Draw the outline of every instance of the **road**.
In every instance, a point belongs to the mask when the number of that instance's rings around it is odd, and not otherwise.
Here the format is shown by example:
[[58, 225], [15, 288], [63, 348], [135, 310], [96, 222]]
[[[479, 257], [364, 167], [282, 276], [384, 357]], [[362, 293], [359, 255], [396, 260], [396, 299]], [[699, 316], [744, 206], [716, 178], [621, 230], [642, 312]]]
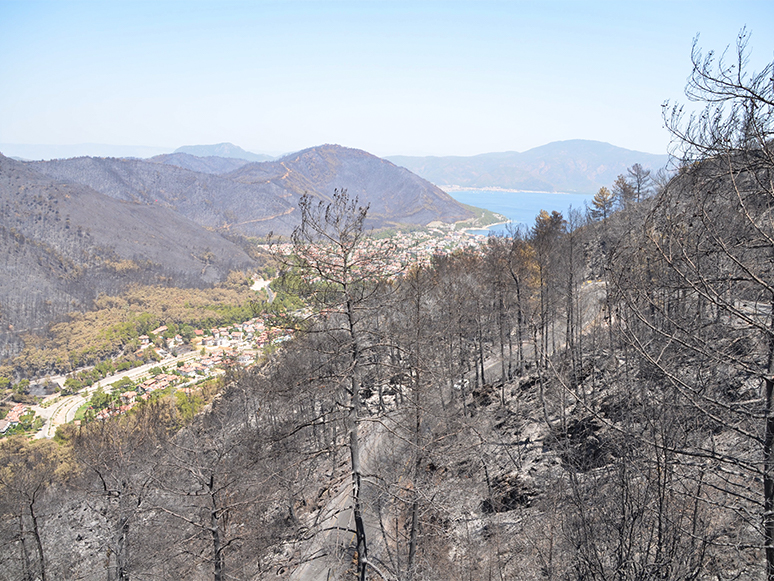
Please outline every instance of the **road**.
[[[176, 357], [170, 357], [159, 362], [152, 362], [105, 378], [73, 395], [61, 397], [57, 394], [51, 395], [44, 399], [41, 405], [31, 406], [36, 415], [44, 420], [44, 426], [35, 434], [34, 438], [53, 438], [59, 425], [73, 421], [77, 410], [90, 399], [93, 393], [101, 386], [105, 389], [111, 384], [127, 377], [134, 382], [149, 374], [150, 369], [161, 366], [168, 367], [176, 367], [178, 361], [184, 362], [198, 357], [198, 352], [192, 351]], [[46, 407], [42, 405], [52, 401], [55, 402]], [[59, 383], [59, 378], [51, 378]], [[64, 383], [64, 378], [62, 380], [60, 385]]]

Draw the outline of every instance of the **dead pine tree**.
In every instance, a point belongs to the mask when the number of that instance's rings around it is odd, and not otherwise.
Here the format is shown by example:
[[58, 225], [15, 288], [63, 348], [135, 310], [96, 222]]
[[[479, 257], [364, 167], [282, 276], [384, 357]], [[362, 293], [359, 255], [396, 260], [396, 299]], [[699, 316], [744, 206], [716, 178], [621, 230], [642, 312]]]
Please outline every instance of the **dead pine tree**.
[[393, 246], [391, 242], [370, 239], [365, 228], [368, 206], [359, 206], [357, 197], [350, 197], [345, 189], [336, 189], [331, 200], [316, 200], [305, 194], [299, 202], [301, 222], [291, 235], [292, 253], [288, 256], [275, 255], [284, 268], [285, 279], [298, 286], [295, 290], [306, 297], [317, 316], [307, 327], [306, 332], [326, 334], [326, 355], [335, 362], [336, 382], [340, 391], [350, 461], [352, 516], [354, 524], [357, 577], [362, 581], [367, 579], [369, 567], [374, 568], [368, 557], [368, 541], [364, 522], [361, 425], [365, 412], [362, 396], [364, 372], [370, 360], [369, 353], [375, 342], [367, 324], [372, 312], [368, 302], [381, 287]]
[[697, 429], [688, 444], [669, 450], [668, 461], [678, 464], [681, 475], [702, 483], [718, 526], [712, 542], [722, 547], [738, 547], [739, 559], [752, 562], [758, 554], [766, 555], [761, 565], [768, 580], [774, 580], [774, 308], [774, 148], [774, 87], [772, 83], [773, 62], [757, 73], [747, 72], [747, 31], [740, 32], [735, 51], [702, 54], [695, 43], [691, 56], [693, 69], [685, 91], [690, 100], [704, 104], [704, 112], [685, 116], [681, 107], [665, 107], [665, 121], [673, 136], [672, 153], [679, 162], [679, 172], [653, 201], [653, 207], [637, 237], [616, 258], [616, 285], [622, 299], [623, 332], [639, 358], [639, 382], [657, 386], [656, 395], [670, 394], [673, 408], [690, 411]]

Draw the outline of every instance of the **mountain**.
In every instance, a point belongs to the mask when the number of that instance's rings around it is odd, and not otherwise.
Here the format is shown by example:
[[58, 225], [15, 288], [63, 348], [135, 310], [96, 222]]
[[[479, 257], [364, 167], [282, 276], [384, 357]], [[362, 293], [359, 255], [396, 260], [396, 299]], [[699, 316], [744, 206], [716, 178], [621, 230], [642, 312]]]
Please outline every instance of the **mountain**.
[[201, 145], [181, 146], [172, 153], [183, 153], [193, 155], [199, 157], [217, 157], [243, 159], [252, 162], [270, 161], [275, 158], [268, 155], [249, 152], [231, 143], [226, 142], [212, 145]]
[[335, 188], [346, 188], [351, 195], [358, 196], [360, 202], [369, 204], [368, 222], [375, 228], [403, 224], [426, 224], [435, 220], [451, 222], [472, 217], [471, 213], [433, 184], [390, 162], [363, 151], [329, 144], [303, 150], [284, 157], [274, 162], [247, 165], [225, 176], [239, 182], [249, 184], [271, 184], [284, 189], [294, 196], [300, 196], [307, 192], [327, 201]]
[[213, 156], [201, 157], [185, 153], [174, 153], [170, 154], [164, 154], [150, 158], [149, 161], [171, 165], [200, 173], [219, 174], [227, 173], [235, 170], [250, 162], [245, 159]]
[[[298, 201], [306, 192], [326, 202], [337, 188], [345, 188], [370, 207], [368, 226], [378, 228], [404, 224], [423, 225], [436, 220], [449, 222], [473, 216], [443, 191], [405, 169], [363, 151], [325, 144], [275, 161], [250, 163], [228, 158], [198, 158], [181, 152], [153, 160], [82, 157], [62, 160], [21, 162], [0, 155], [0, 314], [0, 359], [20, 351], [22, 333], [41, 330], [75, 310], [88, 310], [99, 294], [117, 294], [133, 283], [184, 286], [208, 285], [224, 279], [231, 270], [246, 270], [254, 264], [241, 247], [225, 238], [223, 234], [263, 236], [272, 231], [287, 236], [299, 222]], [[237, 167], [222, 175], [178, 167], [170, 163], [191, 165], [212, 172]]]
[[1, 143], [0, 150], [8, 157], [32, 160], [62, 159], [82, 156], [127, 157], [145, 158], [170, 152], [171, 148], [144, 146], [97, 144], [91, 143], [62, 145]]
[[470, 157], [426, 157], [392, 156], [387, 159], [440, 186], [456, 186], [474, 188], [496, 187], [515, 190], [561, 192], [595, 193], [602, 186], [609, 187], [619, 174], [624, 174], [627, 168], [636, 163], [655, 171], [667, 165], [668, 156], [651, 154], [624, 149], [603, 142], [584, 140], [571, 140], [550, 143], [521, 153], [517, 152], [488, 153]]
[[117, 199], [168, 208], [205, 227], [233, 231], [252, 236], [263, 236], [272, 231], [281, 234], [289, 234], [298, 222], [297, 202], [305, 192], [327, 201], [335, 188], [346, 188], [363, 203], [370, 204], [368, 225], [377, 228], [404, 224], [423, 225], [435, 220], [450, 222], [471, 217], [471, 213], [438, 188], [405, 169], [360, 150], [331, 145], [325, 145], [308, 149], [272, 162], [250, 163], [223, 175], [198, 172], [148, 160], [101, 158], [81, 158], [30, 163], [31, 167], [53, 178], [82, 184]]
[[296, 223], [291, 215], [295, 210], [295, 201], [287, 199], [286, 191], [268, 184], [258, 187], [237, 182], [222, 176], [192, 171], [171, 165], [143, 160], [86, 157], [66, 160], [58, 160], [29, 164], [37, 170], [53, 178], [86, 185], [106, 195], [122, 200], [170, 209], [204, 227], [228, 230], [233, 228], [245, 234], [262, 236], [273, 230], [282, 233], [289, 233]]
[[[761, 301], [772, 278], [769, 215], [770, 193], [753, 187], [734, 190], [714, 171], [685, 174], [686, 187], [629, 206], [545, 246], [545, 255], [514, 251], [509, 240], [494, 239], [477, 253], [458, 254], [363, 296], [330, 292], [324, 315], [307, 319], [307, 329], [252, 369], [227, 374], [217, 395], [212, 388], [155, 392], [150, 402], [119, 418], [59, 427], [57, 440], [67, 442], [71, 456], [55, 443], [11, 439], [0, 450], [7, 486], [1, 488], [0, 541], [10, 548], [19, 543], [18, 522], [30, 524], [45, 551], [10, 550], [4, 554], [5, 579], [22, 579], [46, 567], [48, 578], [101, 581], [116, 568], [131, 572], [134, 579], [293, 581], [354, 578], [357, 567], [371, 579], [412, 579], [424, 581], [514, 579], [612, 580], [767, 579], [763, 546], [770, 488], [764, 482], [767, 411], [761, 393], [771, 389], [769, 308]], [[327, 254], [308, 255], [307, 277], [336, 275], [344, 262]], [[546, 304], [530, 271], [545, 263], [564, 264], [544, 285], [559, 300]], [[24, 517], [33, 504], [13, 502], [30, 482], [40, 483], [34, 506], [38, 521]], [[558, 333], [538, 337], [526, 309]], [[597, 263], [617, 285], [607, 288], [586, 250], [603, 258]], [[608, 326], [607, 306], [626, 320], [646, 324]], [[578, 334], [576, 366], [563, 331]], [[573, 262], [562, 260], [572, 245], [581, 250]], [[357, 335], [345, 313], [357, 311]], [[154, 512], [137, 509], [140, 493]], [[520, 280], [506, 271], [515, 267], [527, 275]], [[686, 281], [706, 292], [685, 293]], [[529, 361], [536, 352], [546, 364], [540, 367]], [[353, 354], [344, 338], [364, 347]], [[648, 216], [649, 229], [631, 228]]]
[[133, 283], [200, 286], [223, 280], [232, 269], [248, 269], [254, 263], [241, 248], [217, 233], [206, 229], [168, 208], [119, 200], [77, 183], [66, 183], [37, 171], [38, 164], [21, 163], [0, 155], [0, 262], [0, 359], [18, 350], [20, 333], [38, 329], [74, 310], [87, 309], [100, 293], [113, 294]]

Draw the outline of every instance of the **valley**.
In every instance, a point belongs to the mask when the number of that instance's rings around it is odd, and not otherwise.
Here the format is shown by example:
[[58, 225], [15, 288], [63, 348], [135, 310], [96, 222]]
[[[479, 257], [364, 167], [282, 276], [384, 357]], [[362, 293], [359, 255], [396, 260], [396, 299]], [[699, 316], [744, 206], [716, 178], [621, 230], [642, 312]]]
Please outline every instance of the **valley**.
[[[28, 567], [55, 577], [98, 579], [117, 571], [160, 579], [392, 579], [608, 578], [624, 566], [626, 579], [645, 569], [662, 578], [689, 578], [695, 573], [764, 576], [764, 487], [749, 486], [767, 463], [759, 437], [770, 330], [759, 303], [770, 273], [759, 238], [766, 196], [753, 182], [737, 198], [717, 195], [718, 184], [745, 181], [751, 171], [743, 155], [734, 177], [713, 159], [693, 165], [662, 184], [636, 164], [591, 199], [587, 212], [539, 211], [528, 228], [489, 238], [466, 230], [504, 220], [500, 214], [463, 205], [456, 220], [439, 219], [457, 202], [430, 203], [421, 181], [402, 211], [420, 218], [411, 226], [382, 218], [398, 211], [337, 186], [324, 195], [302, 190], [312, 174], [328, 187], [337, 183], [339, 148], [324, 147], [275, 161], [244, 164], [227, 175], [246, 186], [269, 182], [298, 196], [290, 235], [252, 236], [235, 230], [251, 218], [247, 210], [217, 228], [203, 228], [195, 203], [185, 206], [181, 189], [146, 190], [149, 168], [100, 160], [48, 165], [43, 172], [8, 162], [8, 191], [23, 196], [22, 177], [35, 179], [52, 197], [8, 198], [19, 251], [66, 249], [55, 235], [36, 243], [35, 216], [63, 210], [75, 197], [139, 210], [160, 204], [220, 242], [222, 250], [205, 249], [187, 275], [174, 260], [152, 268], [169, 275], [142, 279], [141, 259], [114, 243], [109, 265], [123, 276], [111, 292], [94, 292], [91, 302], [20, 337], [25, 343], [5, 368], [9, 398], [25, 401], [43, 423], [39, 430], [25, 409], [29, 439], [19, 433], [0, 439], [0, 498], [23, 532], [0, 529], [10, 576]], [[77, 227], [71, 210], [60, 239], [93, 240], [51, 275], [52, 283], [90, 297], [73, 282], [99, 276], [107, 254], [98, 228]], [[28, 379], [59, 375], [63, 392], [40, 402], [26, 392]], [[380, 162], [379, 171], [354, 183], [381, 183], [392, 166]], [[369, 155], [354, 152], [344, 167], [372, 167]], [[228, 269], [222, 255], [239, 248], [240, 267]], [[19, 541], [38, 537], [38, 554]], [[28, 496], [29, 482], [39, 482], [40, 495]], [[155, 251], [153, 238], [144, 237], [148, 257]], [[95, 175], [123, 176], [108, 183]]]
[[0, 581], [774, 581], [774, 85], [773, 2], [432, 1], [96, 2], [0, 1], [0, 421]]

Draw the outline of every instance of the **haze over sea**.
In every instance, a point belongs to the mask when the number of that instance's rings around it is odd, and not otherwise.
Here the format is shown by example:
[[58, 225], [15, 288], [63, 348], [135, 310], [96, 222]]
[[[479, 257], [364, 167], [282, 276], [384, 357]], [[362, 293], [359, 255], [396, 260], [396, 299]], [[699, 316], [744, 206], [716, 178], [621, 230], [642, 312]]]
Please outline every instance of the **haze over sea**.
[[529, 192], [521, 191], [499, 190], [466, 189], [449, 191], [449, 195], [459, 202], [485, 209], [501, 214], [511, 220], [511, 224], [500, 224], [492, 226], [485, 230], [476, 230], [471, 232], [486, 234], [503, 234], [509, 228], [521, 226], [531, 227], [534, 223], [536, 217], [541, 210], [562, 212], [566, 219], [569, 208], [577, 209], [585, 212], [585, 203], [590, 204], [595, 194], [562, 193], [558, 192]]

